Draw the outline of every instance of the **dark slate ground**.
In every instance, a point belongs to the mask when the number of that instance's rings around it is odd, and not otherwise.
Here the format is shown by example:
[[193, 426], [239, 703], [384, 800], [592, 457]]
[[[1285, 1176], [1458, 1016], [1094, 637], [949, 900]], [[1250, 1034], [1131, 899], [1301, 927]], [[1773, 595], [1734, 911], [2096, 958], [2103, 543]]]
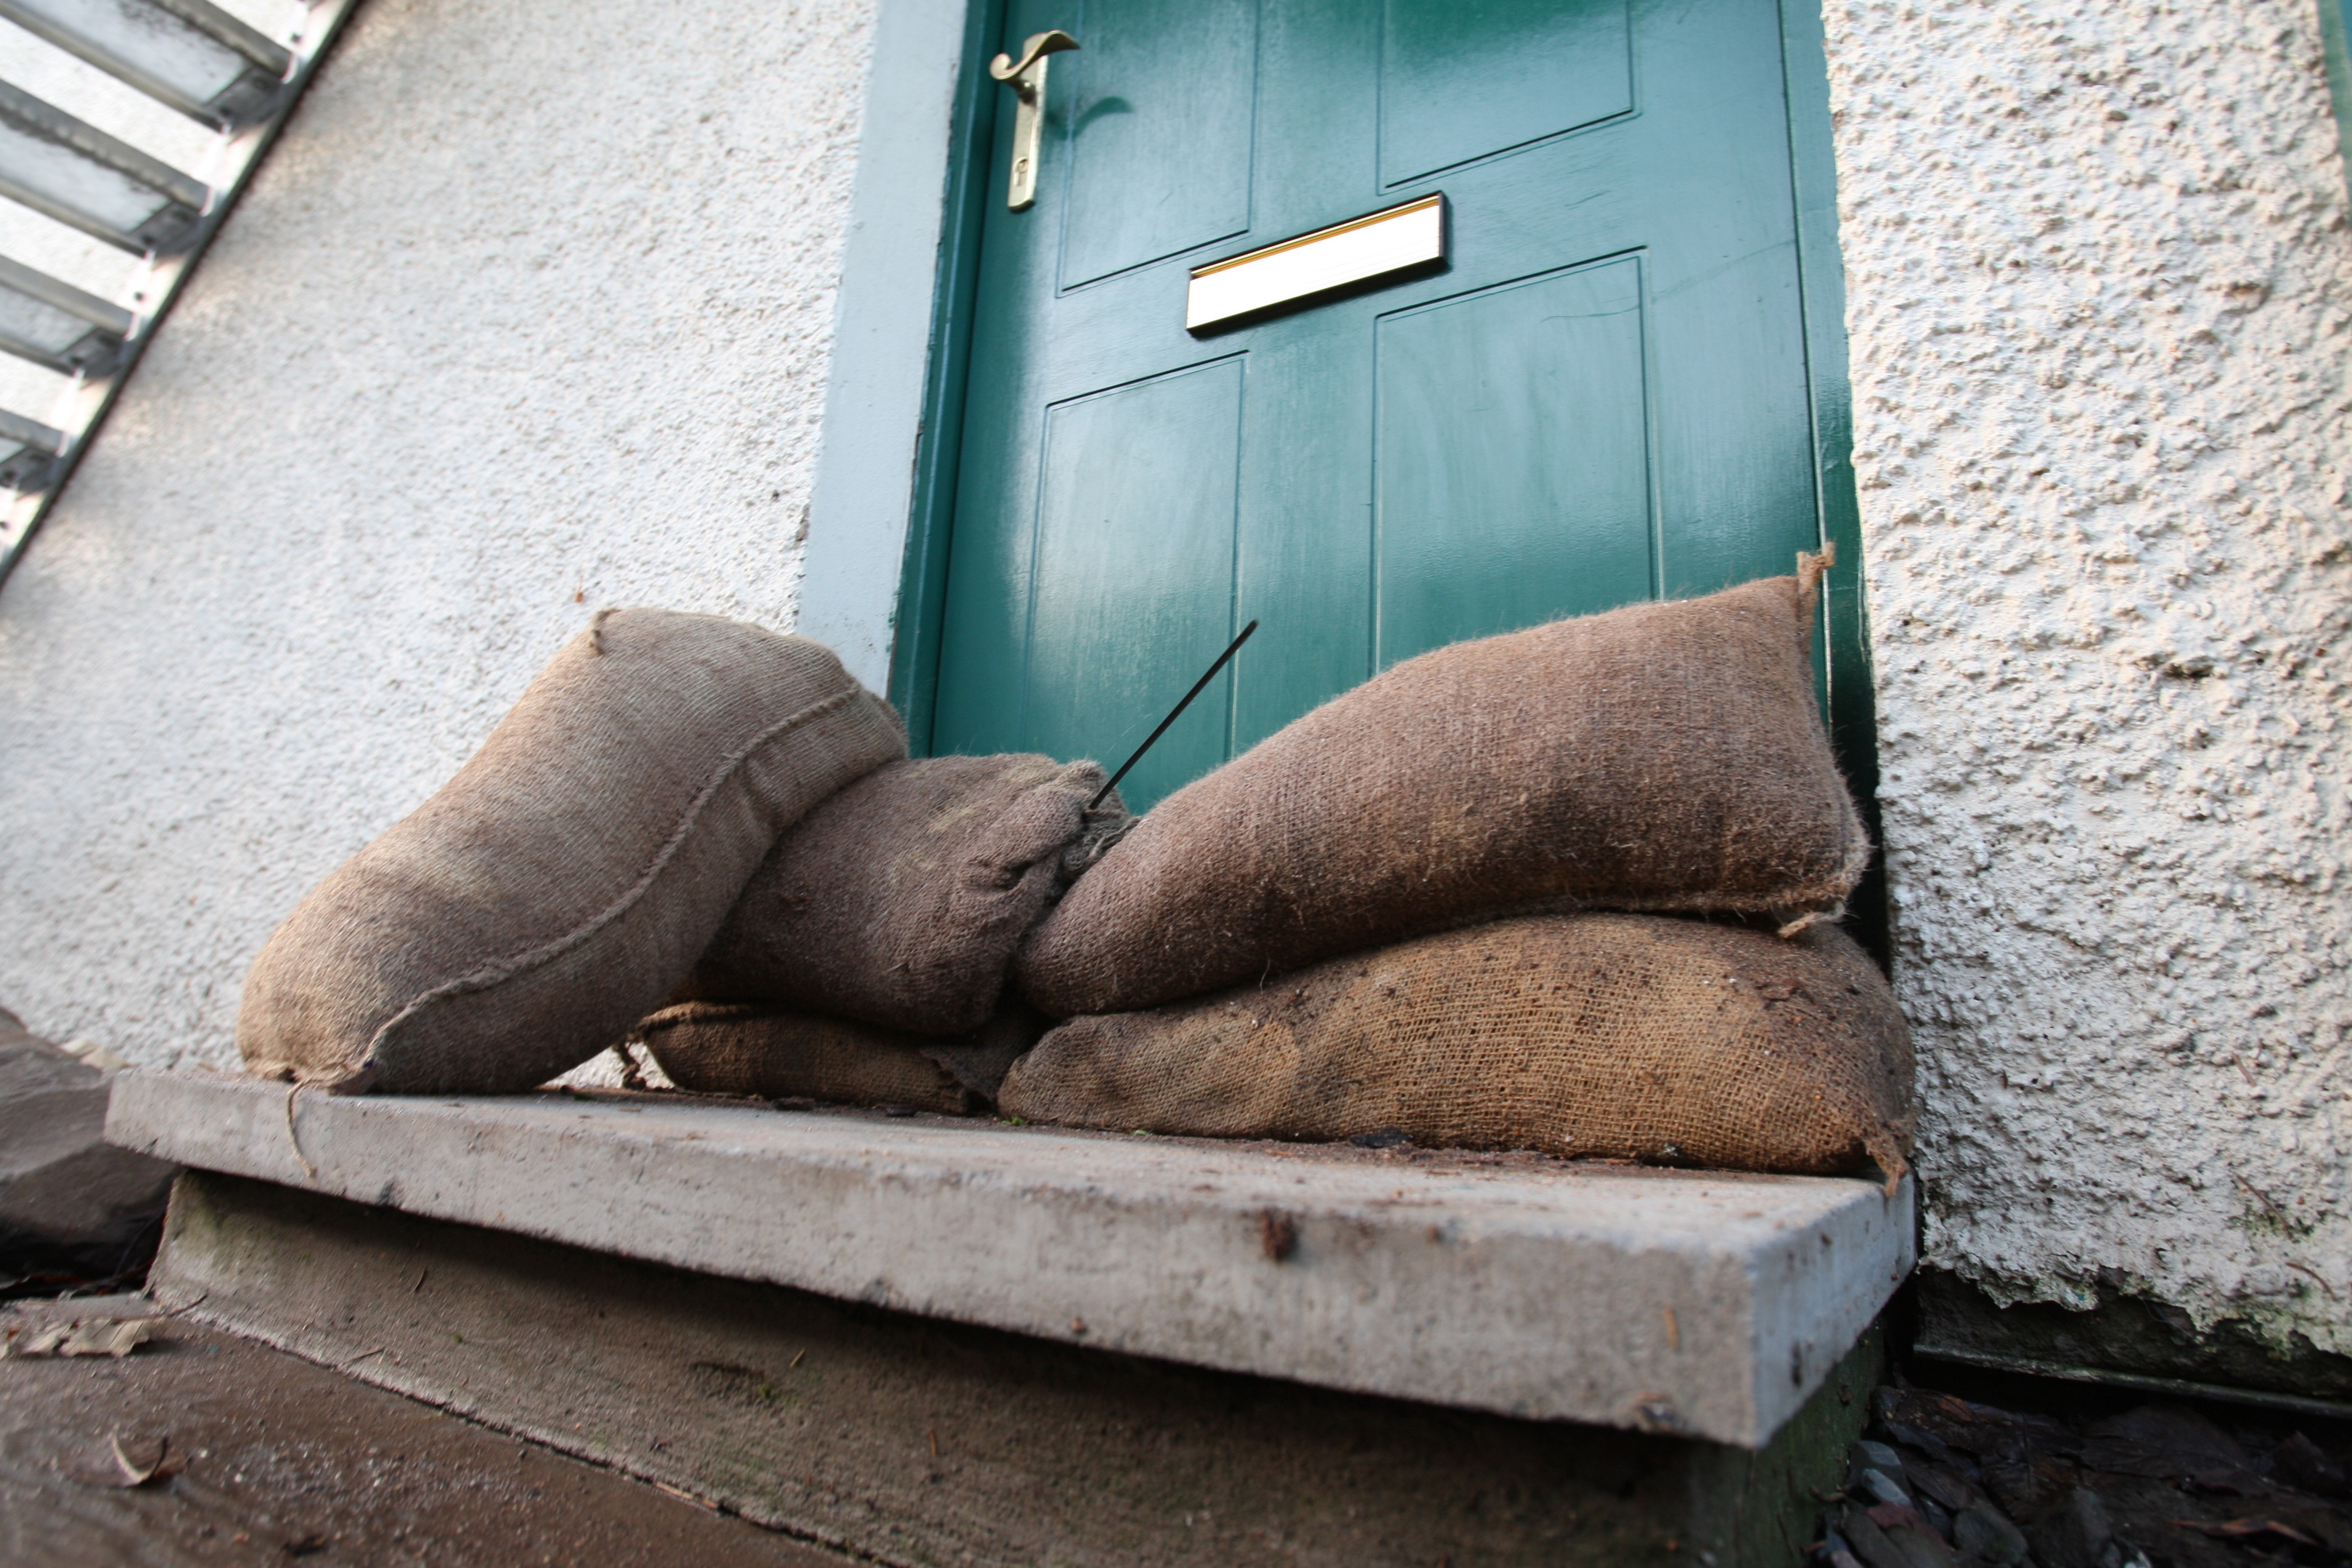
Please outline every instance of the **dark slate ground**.
[[1816, 1560], [1828, 1568], [2251, 1568], [2290, 1563], [2304, 1568], [2352, 1568], [2352, 1426], [2316, 1415], [2226, 1403], [2159, 1398], [2119, 1388], [1996, 1373], [1920, 1361], [1872, 1396], [1873, 1426], [1851, 1452], [1847, 1485], [1828, 1509]]

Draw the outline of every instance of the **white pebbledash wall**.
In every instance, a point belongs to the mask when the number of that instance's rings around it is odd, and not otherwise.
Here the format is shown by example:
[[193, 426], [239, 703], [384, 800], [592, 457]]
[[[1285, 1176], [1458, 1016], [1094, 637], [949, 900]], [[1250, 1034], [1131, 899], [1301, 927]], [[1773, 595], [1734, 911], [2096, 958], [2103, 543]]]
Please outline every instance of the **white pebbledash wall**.
[[2313, 0], [1830, 0], [1827, 8], [1868, 590], [1874, 626], [1899, 989], [1922, 1045], [1927, 1260], [2011, 1301], [2138, 1294], [2351, 1352], [2352, 1220], [2345, 1175], [2352, 995], [2352, 808], [2346, 775], [2352, 615], [2347, 377], [2352, 363], [2352, 238]]
[[0, 999], [50, 1037], [90, 1037], [142, 1064], [234, 1066], [234, 1006], [253, 952], [309, 886], [461, 764], [553, 649], [603, 604], [648, 603], [792, 625], [868, 47], [869, 0], [751, 5], [580, 5], [577, 0], [368, 0], [191, 285], [0, 604]]

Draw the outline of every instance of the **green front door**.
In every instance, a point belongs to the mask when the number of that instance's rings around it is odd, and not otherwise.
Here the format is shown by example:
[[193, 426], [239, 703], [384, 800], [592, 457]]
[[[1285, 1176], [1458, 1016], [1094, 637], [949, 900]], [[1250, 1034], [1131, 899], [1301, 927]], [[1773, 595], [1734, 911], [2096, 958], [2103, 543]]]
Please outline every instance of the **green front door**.
[[[1083, 46], [1052, 59], [1041, 181], [1034, 207], [1005, 210], [1011, 103], [999, 114], [973, 321], [929, 749], [1123, 758], [1245, 620], [1263, 623], [1247, 649], [1136, 771], [1124, 793], [1139, 809], [1396, 659], [1454, 640], [1782, 572], [1819, 538], [1782, 43], [1776, 0], [1011, 0], [1003, 45], [1058, 26]], [[1451, 253], [1443, 268], [1201, 336], [1183, 327], [1190, 268], [1440, 191], [1448, 200]]]

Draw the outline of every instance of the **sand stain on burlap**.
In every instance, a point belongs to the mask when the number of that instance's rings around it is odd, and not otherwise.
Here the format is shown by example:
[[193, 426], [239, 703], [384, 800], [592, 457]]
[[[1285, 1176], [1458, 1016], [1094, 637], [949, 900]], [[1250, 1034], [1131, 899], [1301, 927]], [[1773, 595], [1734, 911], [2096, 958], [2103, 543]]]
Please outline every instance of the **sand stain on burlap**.
[[444, 787], [324, 879], [274, 933], [252, 966], [242, 998], [236, 1040], [249, 1071], [343, 1092], [504, 1092], [530, 1089], [613, 1044], [680, 984], [778, 836], [829, 795], [907, 751], [903, 729], [887, 705], [861, 688], [824, 645], [718, 617], [650, 609], [607, 611], [559, 652], [469, 761]]
[[1736, 925], [1641, 915], [1588, 914], [1511, 918], [1326, 962], [1275, 981], [1143, 1011], [1080, 1017], [1057, 1027], [1012, 1069], [999, 1100], [1003, 1110], [1044, 1122], [1183, 1134], [1331, 1141], [1392, 1126], [1425, 1146], [1510, 1150], [1779, 1173], [1847, 1173], [1874, 1166], [1891, 1182], [1906, 1170], [1914, 1110], [1910, 1036], [1883, 974], [1842, 931], [1818, 926], [1790, 940]]
[[1802, 571], [1693, 600], [1642, 605], [1444, 647], [1404, 662], [1315, 710], [1159, 805], [1068, 893], [1016, 955], [1015, 980], [1032, 1002], [1056, 1017], [1144, 1007], [1478, 918], [1535, 906], [1793, 915], [1836, 906], [1858, 881], [1871, 848], [1819, 719], [1810, 655], [1821, 563], [1807, 556]]

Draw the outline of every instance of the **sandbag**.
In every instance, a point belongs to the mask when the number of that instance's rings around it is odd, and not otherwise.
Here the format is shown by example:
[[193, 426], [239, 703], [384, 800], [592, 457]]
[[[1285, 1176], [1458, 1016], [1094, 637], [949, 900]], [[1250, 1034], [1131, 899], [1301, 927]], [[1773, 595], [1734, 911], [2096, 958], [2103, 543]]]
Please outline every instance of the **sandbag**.
[[1890, 1184], [1905, 1172], [1915, 1115], [1909, 1033], [1883, 974], [1843, 931], [1820, 925], [1795, 937], [1691, 919], [1616, 914], [1515, 917], [1326, 962], [1279, 980], [1145, 1011], [1082, 1017], [1059, 1026], [1013, 1068], [999, 1098], [1003, 1111], [1045, 1123], [1201, 1135], [1332, 1141], [1393, 1127], [1424, 1146], [1509, 1150], [1767, 1172], [1843, 1174], [1874, 1163]]
[[681, 983], [779, 834], [827, 795], [906, 752], [903, 728], [887, 704], [862, 689], [822, 644], [717, 617], [637, 608], [606, 612], [556, 656], [469, 762], [436, 795], [360, 851], [308, 895], [262, 949], [245, 984], [236, 1038], [250, 1071], [343, 1092], [506, 1092], [532, 1088], [615, 1042]]
[[700, 1000], [767, 1001], [802, 1011], [931, 1035], [958, 1035], [981, 1026], [995, 1010], [1014, 948], [1073, 878], [1130, 820], [1114, 793], [1091, 814], [1087, 806], [1106, 782], [1097, 763], [1016, 754], [908, 760], [887, 764], [824, 803], [782, 837], [752, 879], [699, 963], [688, 989]]
[[709, 1093], [770, 1098], [805, 1098], [856, 1105], [901, 1105], [949, 1114], [970, 1114], [991, 1105], [1012, 1062], [1034, 1044], [1049, 1022], [1024, 1007], [1008, 1008], [966, 1037], [942, 1039], [757, 1005], [697, 1002], [674, 1005], [643, 1020], [635, 1033], [667, 1075], [682, 1089]]
[[1469, 921], [1530, 907], [1767, 913], [1793, 923], [1843, 900], [1860, 877], [1870, 851], [1862, 822], [1836, 766], [1816, 706], [1809, 654], [1820, 564], [1804, 556], [1800, 575], [1759, 581], [1700, 599], [1636, 605], [1438, 649], [1405, 662], [1323, 706], [1158, 805], [1048, 916], [1016, 955], [1016, 982], [1036, 1005], [1056, 1016], [1139, 1008]]

